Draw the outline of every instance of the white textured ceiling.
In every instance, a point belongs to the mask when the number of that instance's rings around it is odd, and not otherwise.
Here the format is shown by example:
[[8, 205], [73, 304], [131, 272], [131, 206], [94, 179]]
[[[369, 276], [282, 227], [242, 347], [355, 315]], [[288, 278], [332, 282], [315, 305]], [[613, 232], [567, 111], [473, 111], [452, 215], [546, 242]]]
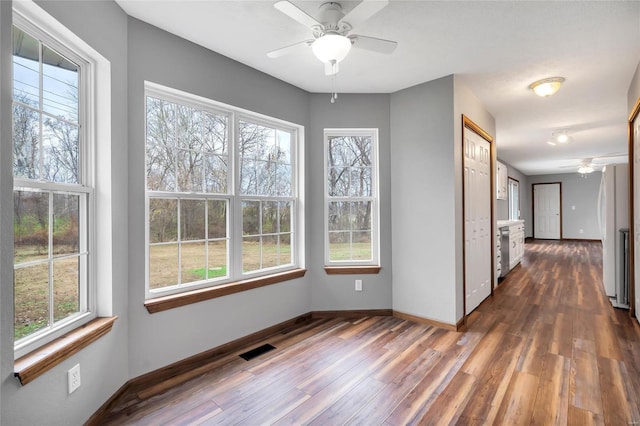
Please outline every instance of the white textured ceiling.
[[[627, 153], [627, 91], [640, 57], [640, 1], [583, 2], [579, 1], [537, 2], [513, 1], [391, 1], [389, 5], [351, 33], [395, 40], [399, 43], [395, 53], [388, 55], [353, 49], [341, 64], [336, 85], [339, 93], [389, 93], [451, 74], [458, 74], [496, 119], [498, 156], [527, 175], [576, 171], [581, 159]], [[268, 51], [310, 38], [312, 32], [272, 7], [275, 1], [213, 1], [117, 0], [118, 4], [130, 15], [311, 92], [331, 92], [331, 79], [325, 76], [323, 66], [306, 46], [291, 55], [275, 59], [265, 57]], [[557, 94], [549, 98], [538, 98], [526, 87], [536, 79], [561, 75], [567, 80]], [[569, 144], [551, 147], [546, 142], [557, 129], [567, 129], [574, 140]], [[321, 1], [291, 1], [312, 16], [317, 16]], [[346, 13], [357, 5], [359, 1], [342, 1]]]

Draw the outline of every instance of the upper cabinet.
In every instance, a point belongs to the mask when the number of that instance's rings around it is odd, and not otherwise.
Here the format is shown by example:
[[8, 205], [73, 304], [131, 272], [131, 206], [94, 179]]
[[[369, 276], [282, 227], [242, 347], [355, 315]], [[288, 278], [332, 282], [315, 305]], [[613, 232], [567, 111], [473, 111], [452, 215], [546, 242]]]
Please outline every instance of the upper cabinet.
[[507, 200], [508, 196], [508, 170], [506, 165], [498, 161], [497, 163], [496, 180], [496, 198], [502, 200]]

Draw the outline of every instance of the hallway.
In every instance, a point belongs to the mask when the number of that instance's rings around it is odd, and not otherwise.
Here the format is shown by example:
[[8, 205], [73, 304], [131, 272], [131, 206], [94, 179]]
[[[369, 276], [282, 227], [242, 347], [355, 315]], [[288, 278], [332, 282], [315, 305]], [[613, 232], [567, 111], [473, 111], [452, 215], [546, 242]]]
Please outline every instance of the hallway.
[[235, 353], [212, 361], [201, 376], [160, 393], [151, 389], [133, 389], [118, 402], [101, 424], [307, 424], [326, 425], [349, 424], [457, 424], [624, 425], [640, 423], [640, 326], [628, 317], [628, 312], [611, 308], [601, 287], [601, 246], [599, 242], [536, 241], [526, 244], [525, 258], [470, 317], [465, 332], [452, 332], [391, 317], [370, 317], [358, 319], [316, 319], [288, 333], [279, 334], [264, 340], [277, 348], [247, 362]]

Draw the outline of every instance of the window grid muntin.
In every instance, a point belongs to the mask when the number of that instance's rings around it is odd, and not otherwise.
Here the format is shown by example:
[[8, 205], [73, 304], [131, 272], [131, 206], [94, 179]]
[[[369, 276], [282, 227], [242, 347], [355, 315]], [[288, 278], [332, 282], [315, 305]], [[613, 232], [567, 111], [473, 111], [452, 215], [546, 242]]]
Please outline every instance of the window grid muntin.
[[[15, 356], [19, 357], [84, 323], [96, 317], [95, 272], [94, 237], [93, 219], [95, 212], [95, 202], [93, 192], [94, 172], [93, 165], [93, 137], [94, 119], [92, 115], [94, 108], [93, 80], [94, 64], [75, 51], [83, 51], [83, 47], [72, 42], [64, 43], [58, 41], [57, 37], [61, 34], [44, 23], [42, 28], [35, 24], [31, 20], [14, 9], [13, 14], [13, 25], [37, 40], [39, 45], [39, 70], [40, 88], [42, 88], [42, 46], [45, 46], [77, 66], [77, 115], [78, 123], [68, 123], [77, 124], [78, 130], [77, 153], [78, 183], [73, 183], [44, 181], [14, 177], [14, 190], [49, 190], [61, 193], [79, 193], [85, 198], [79, 213], [79, 241], [87, 250], [86, 255], [81, 255], [78, 267], [79, 271], [78, 308], [79, 312], [55, 323], [50, 327], [24, 337], [14, 343]], [[42, 109], [42, 93], [40, 92], [38, 101], [40, 110], [39, 137], [42, 138], [42, 116], [59, 118]], [[12, 101], [13, 105], [24, 105], [24, 103]]]
[[[182, 291], [223, 284], [232, 281], [267, 275], [271, 273], [288, 270], [298, 266], [300, 261], [297, 229], [298, 225], [299, 173], [299, 138], [303, 129], [298, 126], [270, 117], [244, 110], [174, 89], [158, 85], [154, 83], [145, 82], [145, 99], [150, 96], [172, 102], [184, 103], [213, 113], [229, 115], [228, 140], [229, 169], [227, 174], [229, 202], [227, 216], [229, 230], [227, 235], [229, 242], [227, 247], [228, 261], [227, 279], [213, 282], [209, 281], [196, 285], [182, 285], [178, 288], [167, 288], [162, 294], [174, 294]], [[238, 123], [241, 119], [255, 124], [267, 126], [290, 134], [291, 197], [272, 197], [278, 200], [291, 200], [291, 263], [277, 267], [248, 272], [242, 272], [242, 203], [245, 198], [263, 198], [262, 196], [254, 195], [243, 197], [239, 195], [240, 177], [239, 155], [237, 147], [238, 139]], [[149, 289], [149, 214], [147, 201], [145, 214], [146, 230], [146, 276], [147, 298], [158, 296], [159, 291], [152, 293]], [[175, 195], [180, 193], [163, 191], [162, 193]], [[146, 193], [149, 198], [153, 191], [147, 189]], [[184, 196], [192, 196], [201, 194], [187, 193]], [[223, 194], [214, 194], [219, 198]]]
[[[324, 189], [325, 196], [324, 211], [325, 237], [325, 264], [331, 266], [379, 265], [379, 222], [378, 177], [379, 173], [378, 156], [378, 129], [324, 129]], [[330, 196], [329, 191], [329, 140], [347, 137], [371, 137], [370, 161], [371, 175], [371, 191], [369, 196]], [[351, 259], [347, 260], [331, 260], [330, 234], [347, 230], [329, 231], [329, 205], [334, 202], [346, 202], [350, 203], [365, 202], [371, 202], [370, 234], [371, 242], [371, 260], [353, 259], [353, 233], [360, 230], [349, 228], [349, 243]]]

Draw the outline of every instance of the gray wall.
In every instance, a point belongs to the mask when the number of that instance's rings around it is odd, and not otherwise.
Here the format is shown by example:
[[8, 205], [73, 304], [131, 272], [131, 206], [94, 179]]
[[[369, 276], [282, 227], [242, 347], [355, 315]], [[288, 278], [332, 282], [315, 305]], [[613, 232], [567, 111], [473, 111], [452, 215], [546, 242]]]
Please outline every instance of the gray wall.
[[[112, 268], [113, 286], [112, 301], [113, 313], [119, 316], [112, 331], [85, 349], [57, 366], [26, 386], [20, 387], [12, 376], [13, 366], [13, 297], [6, 297], [12, 280], [2, 276], [3, 291], [1, 295], [2, 323], [1, 351], [2, 361], [2, 392], [1, 423], [7, 425], [73, 425], [82, 423], [129, 378], [127, 359], [128, 352], [127, 333], [127, 291], [128, 247], [127, 235], [123, 230], [127, 229], [127, 168], [121, 166], [127, 162], [127, 33], [126, 14], [112, 1], [78, 2], [46, 2], [37, 3], [110, 61], [112, 77], [112, 179], [113, 239]], [[81, 363], [82, 385], [73, 395], [67, 395], [66, 371], [77, 363]], [[10, 26], [7, 17], [11, 10], [11, 3], [2, 1], [2, 35]], [[2, 172], [2, 205], [11, 204], [11, 193], [6, 194], [5, 168]], [[2, 37], [2, 61], [11, 55]], [[4, 118], [7, 102], [11, 102], [7, 93], [3, 91], [2, 104]], [[12, 142], [2, 133], [3, 150]], [[11, 220], [11, 209], [7, 215], [3, 210], [2, 221]], [[7, 252], [2, 251], [3, 270], [7, 259]], [[2, 235], [2, 245], [11, 244], [12, 239], [7, 241]], [[1, 75], [8, 76], [2, 69]], [[6, 83], [3, 76], [3, 88]]]
[[[594, 172], [583, 178], [577, 173], [573, 173], [529, 176], [529, 186], [527, 190], [529, 203], [532, 207], [532, 185], [536, 183], [543, 183], [560, 182], [562, 195], [562, 238], [573, 239], [600, 239], [600, 233], [597, 218], [597, 202], [601, 179], [601, 172]], [[533, 211], [530, 215], [533, 219]]]
[[630, 114], [635, 103], [640, 97], [640, 62], [639, 62], [631, 82], [628, 92], [628, 113]]
[[[392, 269], [391, 253], [390, 130], [390, 95], [370, 95], [340, 94], [337, 103], [329, 103], [329, 94], [313, 94], [310, 100], [310, 126], [307, 134], [309, 161], [307, 165], [308, 177], [308, 192], [307, 207], [310, 211], [310, 221], [307, 228], [308, 244], [307, 258], [309, 273], [312, 310], [377, 309], [391, 309], [391, 287]], [[324, 271], [324, 184], [323, 177], [324, 169], [323, 132], [324, 128], [379, 128], [379, 147], [380, 261], [382, 268], [379, 274], [357, 275], [326, 275]], [[363, 279], [363, 292], [354, 292], [354, 279]]]
[[[144, 155], [145, 151], [144, 122], [144, 79], [235, 106], [309, 127], [309, 94], [281, 81], [135, 19], [129, 17], [129, 77], [129, 237], [130, 257], [129, 280], [129, 308], [130, 316], [129, 349], [130, 375], [134, 377], [176, 361], [289, 319], [309, 311], [308, 277], [268, 286], [150, 315], [143, 305], [145, 297], [144, 195], [145, 187]], [[311, 149], [305, 151], [308, 164]], [[306, 175], [306, 182], [312, 181], [313, 177]]]
[[455, 76], [448, 76], [391, 94], [391, 177], [392, 209], [393, 309], [402, 312], [451, 324], [455, 324], [463, 315], [462, 236], [462, 113], [467, 116], [491, 135], [495, 135], [495, 120], [482, 106], [471, 92]]

